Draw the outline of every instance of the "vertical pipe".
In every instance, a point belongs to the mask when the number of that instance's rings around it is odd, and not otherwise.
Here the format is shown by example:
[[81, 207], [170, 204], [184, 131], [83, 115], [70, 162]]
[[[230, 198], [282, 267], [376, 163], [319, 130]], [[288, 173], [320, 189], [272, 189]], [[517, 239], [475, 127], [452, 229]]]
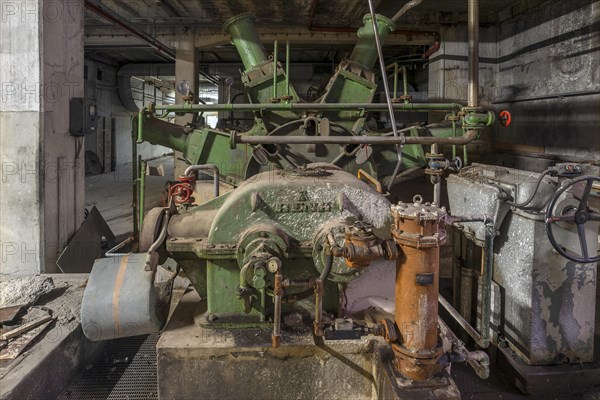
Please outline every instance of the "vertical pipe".
[[439, 257], [440, 247], [445, 241], [444, 219], [446, 214], [443, 209], [416, 201], [413, 205], [401, 203], [391, 208], [394, 220], [392, 236], [401, 249], [402, 257], [397, 258], [395, 296], [395, 321], [399, 339], [391, 345], [395, 356], [394, 365], [405, 377], [418, 381], [429, 379], [442, 368], [438, 361], [443, 349], [439, 346], [437, 326], [439, 285]]
[[397, 97], [398, 76], [398, 64], [396, 63], [394, 63], [394, 88], [393, 92], [394, 92], [393, 98], [396, 99]]
[[[439, 206], [441, 205], [441, 180], [440, 176], [436, 175], [432, 175], [431, 180], [434, 186], [433, 195], [433, 204]], [[431, 147], [431, 153], [436, 154], [438, 154], [438, 144], [432, 144]]]
[[134, 129], [134, 124], [132, 124], [131, 133], [132, 159], [132, 197], [133, 219], [133, 236], [137, 237], [139, 232], [138, 229], [138, 201], [139, 183], [138, 179], [139, 175], [137, 159], [137, 150], [136, 133]]
[[278, 41], [276, 40], [274, 41], [273, 62], [273, 99], [277, 99], [277, 59], [278, 45]]
[[142, 143], [143, 141], [143, 123], [144, 113], [146, 109], [146, 107], [144, 107], [139, 110], [138, 117], [138, 126], [137, 139], [137, 143]]
[[280, 337], [281, 319], [281, 312], [283, 292], [283, 277], [281, 271], [281, 267], [279, 267], [275, 274], [274, 291], [274, 309], [273, 324], [272, 343], [272, 347], [279, 347], [281, 339]]
[[139, 156], [139, 160], [141, 160], [140, 165], [139, 188], [139, 228], [141, 232], [145, 213], [145, 178], [147, 166], [147, 162], [141, 159], [141, 156]]
[[285, 75], [286, 73], [285, 82], [285, 93], [286, 97], [289, 97], [290, 95], [289, 74], [290, 58], [290, 45], [289, 40], [286, 40], [286, 66]]
[[409, 100], [406, 96], [408, 96], [408, 88], [407, 75], [407, 71], [406, 66], [404, 66], [402, 67], [403, 77], [403, 89], [405, 98], [404, 102], [408, 104]]
[[479, 0], [468, 0], [468, 49], [469, 75], [468, 98], [468, 107], [478, 107], [479, 79]]
[[[452, 123], [452, 137], [455, 137], [456, 135], [456, 121], [453, 120]], [[457, 147], [456, 145], [452, 145], [452, 157], [454, 161], [456, 158], [456, 153]]]
[[315, 299], [315, 310], [314, 331], [314, 335], [319, 337], [323, 335], [322, 310], [323, 293], [323, 289], [324, 281], [318, 278], [315, 283], [314, 289]]

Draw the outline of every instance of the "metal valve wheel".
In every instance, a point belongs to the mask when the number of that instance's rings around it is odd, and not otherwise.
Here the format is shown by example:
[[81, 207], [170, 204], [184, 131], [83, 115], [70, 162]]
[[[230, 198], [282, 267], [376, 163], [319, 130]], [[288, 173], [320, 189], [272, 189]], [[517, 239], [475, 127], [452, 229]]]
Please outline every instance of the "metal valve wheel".
[[[545, 223], [547, 235], [550, 242], [557, 252], [569, 260], [579, 263], [591, 263], [600, 261], [600, 254], [593, 257], [589, 255], [585, 230], [585, 224], [589, 221], [600, 221], [600, 213], [592, 211], [588, 206], [588, 200], [594, 181], [600, 182], [600, 177], [584, 176], [572, 180], [556, 192], [551, 199], [547, 207]], [[565, 222], [577, 225], [577, 231], [581, 252], [581, 257], [565, 252], [565, 247], [560, 245], [556, 240], [553, 233], [553, 225], [558, 222]], [[565, 191], [575, 184], [586, 180], [586, 185], [581, 197], [577, 208], [564, 209], [561, 215], [553, 215], [555, 211], [554, 209], [559, 198]]]
[[189, 201], [193, 192], [193, 188], [189, 183], [185, 182], [181, 182], [175, 184], [170, 187], [169, 192], [169, 197], [174, 199], [172, 200], [177, 204], [181, 204], [185, 203]]
[[505, 110], [502, 110], [499, 115], [499, 119], [500, 123], [504, 126], [508, 126], [511, 124], [512, 118], [512, 117], [509, 111]]

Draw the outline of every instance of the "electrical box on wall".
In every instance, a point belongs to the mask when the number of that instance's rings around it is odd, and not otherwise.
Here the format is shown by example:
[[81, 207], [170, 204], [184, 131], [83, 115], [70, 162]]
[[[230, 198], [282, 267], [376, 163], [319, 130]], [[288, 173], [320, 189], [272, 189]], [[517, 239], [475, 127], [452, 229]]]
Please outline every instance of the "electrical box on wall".
[[91, 134], [95, 132], [97, 123], [97, 109], [95, 100], [86, 99], [86, 98], [77, 97], [70, 99], [70, 120], [69, 131], [72, 136], [82, 136]]

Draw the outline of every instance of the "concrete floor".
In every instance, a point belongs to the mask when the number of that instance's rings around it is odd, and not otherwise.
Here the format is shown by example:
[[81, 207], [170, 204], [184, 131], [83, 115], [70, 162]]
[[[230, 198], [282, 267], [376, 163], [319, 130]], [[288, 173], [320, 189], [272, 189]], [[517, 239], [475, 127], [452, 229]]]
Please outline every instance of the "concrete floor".
[[[131, 163], [119, 167], [111, 173], [86, 177], [85, 205], [88, 210], [95, 205], [102, 215], [117, 238], [124, 239], [132, 232], [133, 226], [132, 193], [132, 182]], [[160, 206], [162, 201], [162, 195], [166, 182], [173, 179], [173, 157], [167, 156], [148, 161], [148, 165], [153, 167], [164, 166], [164, 176], [146, 176], [146, 186], [145, 207], [146, 212], [154, 207]]]

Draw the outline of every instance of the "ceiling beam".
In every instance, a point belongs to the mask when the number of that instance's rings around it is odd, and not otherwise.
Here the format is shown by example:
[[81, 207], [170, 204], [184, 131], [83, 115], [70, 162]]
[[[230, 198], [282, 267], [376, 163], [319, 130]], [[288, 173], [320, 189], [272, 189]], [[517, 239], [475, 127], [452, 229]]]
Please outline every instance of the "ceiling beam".
[[124, 18], [112, 10], [101, 3], [101, 1], [85, 0], [85, 8], [90, 11], [117, 26], [128, 32], [132, 35], [146, 42], [149, 46], [153, 48], [160, 54], [173, 62], [175, 59], [175, 51], [149, 34], [134, 27]]

